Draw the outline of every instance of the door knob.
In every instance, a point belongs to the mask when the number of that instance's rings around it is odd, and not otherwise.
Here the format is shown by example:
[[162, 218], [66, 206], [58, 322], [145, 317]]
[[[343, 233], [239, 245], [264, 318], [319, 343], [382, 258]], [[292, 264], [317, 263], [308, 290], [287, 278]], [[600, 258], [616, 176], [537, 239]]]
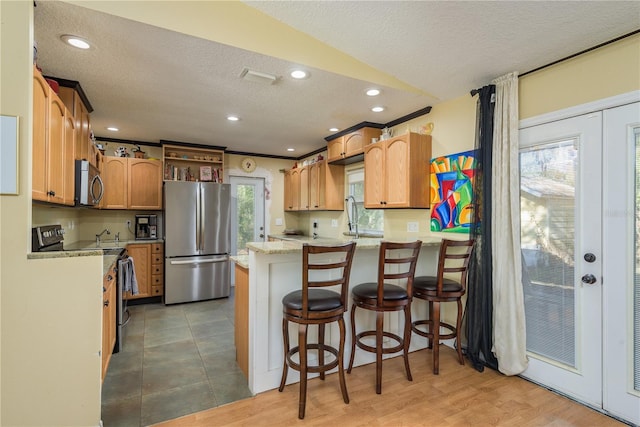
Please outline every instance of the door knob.
[[586, 253], [584, 256], [584, 260], [589, 263], [591, 263], [595, 262], [596, 258], [596, 256], [592, 253]]
[[264, 238], [264, 234], [262, 232], [259, 236], [260, 238]]
[[592, 284], [596, 283], [597, 279], [593, 274], [585, 274], [581, 279], [583, 283], [588, 284]]

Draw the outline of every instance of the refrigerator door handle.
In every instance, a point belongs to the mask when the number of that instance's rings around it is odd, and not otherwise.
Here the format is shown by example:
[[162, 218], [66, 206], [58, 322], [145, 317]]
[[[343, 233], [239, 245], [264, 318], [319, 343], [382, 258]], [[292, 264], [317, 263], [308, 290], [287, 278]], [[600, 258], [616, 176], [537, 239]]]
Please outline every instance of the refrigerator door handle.
[[200, 264], [215, 263], [220, 262], [224, 262], [228, 260], [228, 256], [225, 256], [221, 257], [213, 258], [201, 260], [174, 260], [170, 261], [171, 266], [172, 265], [179, 265]]
[[199, 226], [200, 234], [200, 245], [199, 249], [204, 252], [205, 230], [205, 221], [206, 215], [205, 202], [204, 188], [201, 184], [199, 189], [200, 193], [199, 195], [200, 199], [200, 222]]
[[196, 195], [196, 207], [195, 211], [196, 219], [195, 223], [196, 227], [195, 228], [195, 232], [196, 252], [199, 253], [201, 249], [200, 229], [201, 223], [200, 208], [201, 210], [201, 201], [200, 186], [198, 183], [198, 189]]

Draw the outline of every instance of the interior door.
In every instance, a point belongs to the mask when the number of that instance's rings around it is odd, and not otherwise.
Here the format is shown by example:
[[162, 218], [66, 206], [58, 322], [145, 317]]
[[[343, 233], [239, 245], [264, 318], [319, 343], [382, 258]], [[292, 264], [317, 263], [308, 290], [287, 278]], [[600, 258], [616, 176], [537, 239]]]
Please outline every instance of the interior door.
[[604, 375], [603, 406], [606, 411], [640, 426], [640, 102], [604, 111], [603, 153], [604, 171], [603, 205], [604, 209], [603, 222], [604, 227], [603, 238], [604, 259], [603, 264], [604, 290], [603, 307], [605, 320], [603, 337]]
[[529, 367], [522, 375], [596, 407], [602, 406], [602, 321], [601, 176], [601, 138], [602, 114], [598, 112], [523, 129], [520, 133], [521, 235], [523, 261], [523, 279]]
[[265, 203], [264, 178], [239, 177], [230, 176], [232, 205], [231, 246], [232, 254], [246, 254], [246, 242], [260, 242], [265, 241], [266, 234], [265, 225]]

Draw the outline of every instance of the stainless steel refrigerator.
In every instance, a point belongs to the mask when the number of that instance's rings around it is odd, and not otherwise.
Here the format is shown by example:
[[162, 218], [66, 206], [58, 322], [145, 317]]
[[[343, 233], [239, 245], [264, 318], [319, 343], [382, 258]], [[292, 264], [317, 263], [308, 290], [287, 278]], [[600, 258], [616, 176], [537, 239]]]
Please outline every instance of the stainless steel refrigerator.
[[164, 201], [165, 207], [164, 220], [165, 242], [165, 304], [171, 304], [204, 300], [230, 296], [230, 226], [231, 222], [230, 211], [230, 184], [196, 182], [166, 181], [164, 185]]

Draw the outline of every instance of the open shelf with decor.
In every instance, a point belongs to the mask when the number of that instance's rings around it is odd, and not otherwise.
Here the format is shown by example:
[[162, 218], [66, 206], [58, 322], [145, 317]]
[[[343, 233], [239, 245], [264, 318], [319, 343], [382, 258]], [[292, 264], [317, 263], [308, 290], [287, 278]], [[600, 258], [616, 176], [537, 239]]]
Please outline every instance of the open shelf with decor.
[[217, 182], [222, 184], [224, 172], [224, 151], [220, 150], [173, 145], [163, 145], [164, 175], [164, 180]]

